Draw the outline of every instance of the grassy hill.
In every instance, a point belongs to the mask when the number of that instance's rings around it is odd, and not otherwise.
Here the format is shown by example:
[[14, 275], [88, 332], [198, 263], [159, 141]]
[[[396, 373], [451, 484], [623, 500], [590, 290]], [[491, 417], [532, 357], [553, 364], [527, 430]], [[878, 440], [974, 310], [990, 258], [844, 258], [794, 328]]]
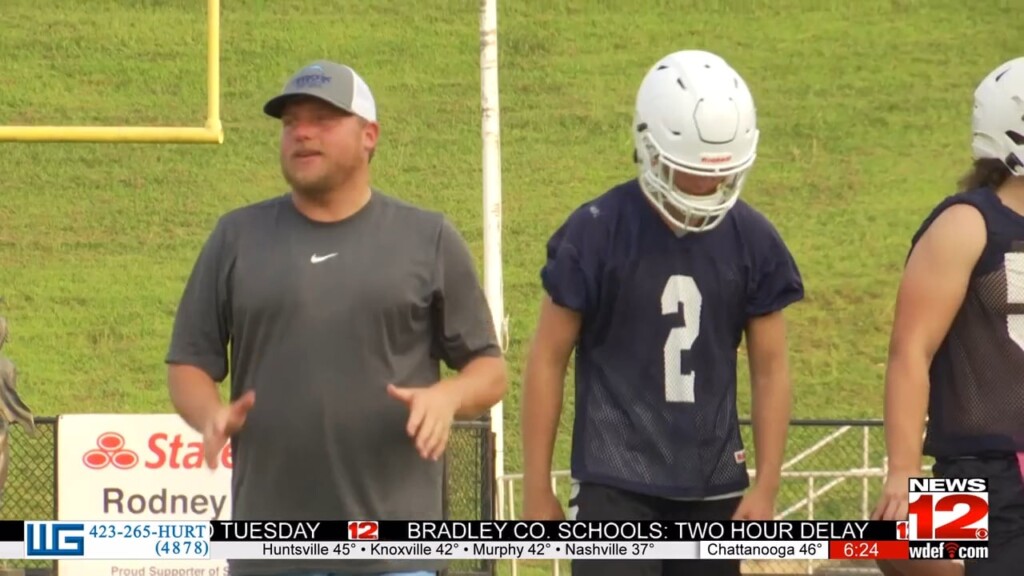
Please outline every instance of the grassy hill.
[[[883, 366], [895, 288], [910, 236], [932, 205], [952, 191], [956, 178], [968, 167], [971, 91], [993, 66], [1019, 54], [1019, 34], [1005, 3], [966, 3], [959, 0], [761, 1], [500, 1], [499, 12], [505, 294], [513, 381], [506, 403], [506, 468], [520, 470], [518, 421], [519, 375], [541, 294], [538, 276], [546, 239], [577, 204], [632, 176], [630, 124], [634, 94], [644, 72], [658, 57], [680, 48], [703, 48], [722, 54], [747, 78], [758, 104], [762, 134], [759, 159], [743, 196], [773, 220], [789, 243], [804, 273], [808, 298], [790, 312], [796, 418], [880, 418]], [[376, 186], [401, 198], [445, 211], [481, 255], [481, 169], [478, 4], [451, 0], [377, 0], [373, 2], [224, 0], [222, 21], [224, 145], [40, 144], [0, 143], [0, 290], [13, 335], [5, 351], [21, 367], [21, 396], [37, 414], [169, 411], [162, 362], [177, 301], [198, 250], [220, 213], [285, 191], [277, 163], [278, 126], [260, 107], [300, 65], [322, 57], [351, 63], [375, 90], [382, 123], [382, 140], [374, 164]], [[0, 124], [201, 125], [205, 114], [205, 11], [193, 0], [3, 0], [0, 51], [7, 55], [0, 70]], [[573, 402], [568, 398], [555, 467], [565, 468]], [[740, 379], [745, 414], [746, 380]]]

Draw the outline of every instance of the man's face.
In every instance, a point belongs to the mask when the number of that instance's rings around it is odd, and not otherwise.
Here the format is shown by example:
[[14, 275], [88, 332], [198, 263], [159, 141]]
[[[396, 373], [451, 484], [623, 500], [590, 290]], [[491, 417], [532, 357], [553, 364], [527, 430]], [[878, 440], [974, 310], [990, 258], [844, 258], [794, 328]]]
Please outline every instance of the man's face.
[[720, 176], [704, 176], [691, 174], [680, 171], [674, 172], [674, 183], [677, 188], [687, 194], [695, 196], [707, 196], [713, 194], [721, 183], [725, 181], [726, 177]]
[[[710, 196], [716, 192], [720, 184], [725, 181], [726, 177], [714, 176], [704, 176], [691, 174], [676, 170], [673, 175], [673, 182], [676, 188], [689, 195], [700, 197]], [[696, 227], [703, 225], [704, 219], [698, 216], [685, 214], [674, 206], [666, 204], [665, 209], [677, 220], [683, 222], [687, 225]]]
[[322, 196], [343, 183], [354, 173], [366, 167], [370, 151], [376, 145], [377, 125], [366, 121], [316, 98], [297, 97], [288, 103], [283, 112], [280, 157], [283, 176], [297, 193], [313, 198]]

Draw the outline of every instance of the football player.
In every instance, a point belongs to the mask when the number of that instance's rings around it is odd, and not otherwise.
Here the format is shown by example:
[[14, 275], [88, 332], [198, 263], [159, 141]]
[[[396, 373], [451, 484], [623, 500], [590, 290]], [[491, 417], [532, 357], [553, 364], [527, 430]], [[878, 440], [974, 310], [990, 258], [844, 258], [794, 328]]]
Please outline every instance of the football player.
[[[667, 55], [650, 68], [639, 87], [631, 130], [635, 143], [636, 176], [578, 207], [549, 240], [540, 279], [546, 292], [528, 358], [522, 412], [525, 466], [525, 518], [541, 520], [565, 518], [550, 482], [552, 454], [563, 401], [563, 384], [570, 355], [575, 349], [575, 410], [571, 462], [574, 483], [568, 516], [581, 520], [687, 520], [772, 519], [790, 413], [791, 393], [784, 308], [804, 297], [803, 282], [793, 257], [770, 220], [739, 198], [755, 159], [759, 136], [754, 100], [743, 78], [722, 57], [697, 49]], [[589, 560], [573, 562], [573, 574], [642, 576], [668, 574], [739, 575], [739, 561], [626, 561]], [[756, 480], [752, 490], [737, 415], [737, 355], [745, 334], [752, 386]]]
[[975, 90], [972, 123], [973, 166], [960, 183], [960, 190], [937, 205], [913, 237], [897, 298], [886, 377], [885, 424], [889, 470], [882, 497], [873, 514], [873, 519], [902, 520], [908, 517], [908, 478], [922, 476], [922, 453], [935, 458], [934, 475], [947, 478], [987, 478], [989, 482], [989, 560], [964, 560], [963, 569], [951, 562], [900, 562], [893, 567], [904, 574], [964, 574], [971, 576], [1018, 574], [1024, 567], [1024, 463], [1024, 257], [1024, 57], [1001, 64], [987, 75]]

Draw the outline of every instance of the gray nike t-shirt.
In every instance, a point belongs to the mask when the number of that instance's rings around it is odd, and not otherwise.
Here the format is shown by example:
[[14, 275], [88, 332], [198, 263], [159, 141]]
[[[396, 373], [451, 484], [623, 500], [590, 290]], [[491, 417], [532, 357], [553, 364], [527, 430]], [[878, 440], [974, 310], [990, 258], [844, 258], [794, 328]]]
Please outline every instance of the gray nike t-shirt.
[[[338, 223], [318, 223], [303, 216], [286, 195], [232, 211], [220, 219], [197, 260], [177, 311], [167, 362], [199, 366], [219, 383], [228, 375], [230, 354], [232, 398], [253, 389], [256, 401], [240, 434], [233, 440], [232, 518], [260, 520], [440, 519], [442, 515], [442, 463], [422, 460], [406, 430], [409, 408], [386, 393], [388, 383], [411, 387], [431, 385], [440, 378], [440, 361], [457, 370], [478, 355], [500, 356], [490, 312], [466, 243], [444, 216], [400, 201], [374, 190], [370, 203], [353, 216]], [[231, 561], [232, 574], [264, 574], [310, 570], [358, 573], [442, 569], [437, 561]]]

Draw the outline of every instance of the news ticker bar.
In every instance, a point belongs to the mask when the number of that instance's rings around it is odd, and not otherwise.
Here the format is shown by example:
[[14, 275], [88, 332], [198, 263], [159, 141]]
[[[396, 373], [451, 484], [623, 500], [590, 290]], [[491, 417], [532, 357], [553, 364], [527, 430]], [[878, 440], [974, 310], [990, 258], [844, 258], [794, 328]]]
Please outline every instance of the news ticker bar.
[[[870, 542], [816, 541], [766, 542], [736, 541], [710, 542], [565, 542], [551, 543], [499, 542], [400, 542], [336, 543], [214, 542], [199, 547], [182, 544], [180, 548], [137, 540], [129, 546], [118, 546], [106, 541], [95, 547], [89, 542], [82, 554], [41, 554], [26, 556], [16, 543], [0, 543], [0, 553], [4, 559], [107, 560], [198, 560], [259, 559], [276, 560], [299, 559], [351, 560], [388, 558], [446, 560], [475, 559], [517, 559], [528, 560], [587, 559], [657, 560], [672, 559], [895, 560], [913, 558], [952, 558], [945, 547], [928, 542], [886, 541]], [[987, 542], [960, 546], [959, 558], [987, 557]]]
[[247, 521], [18, 521], [0, 521], [0, 541], [22, 541], [34, 525], [57, 526], [82, 525], [76, 530], [94, 540], [151, 538], [170, 539], [194, 538], [214, 542], [265, 541], [313, 542], [360, 541], [553, 541], [570, 540], [603, 541], [688, 541], [711, 540], [804, 541], [837, 540], [901, 540], [897, 522], [881, 521], [527, 521]]
[[212, 522], [159, 521], [141, 522], [51, 521], [1, 521], [0, 526], [0, 559], [188, 560], [223, 559], [360, 559], [383, 558], [424, 559], [715, 559], [842, 559], [987, 558], [987, 541], [938, 542], [897, 540], [896, 522], [794, 521], [750, 522], [570, 522], [483, 521], [413, 522], [379, 521], [267, 522], [216, 521]]

